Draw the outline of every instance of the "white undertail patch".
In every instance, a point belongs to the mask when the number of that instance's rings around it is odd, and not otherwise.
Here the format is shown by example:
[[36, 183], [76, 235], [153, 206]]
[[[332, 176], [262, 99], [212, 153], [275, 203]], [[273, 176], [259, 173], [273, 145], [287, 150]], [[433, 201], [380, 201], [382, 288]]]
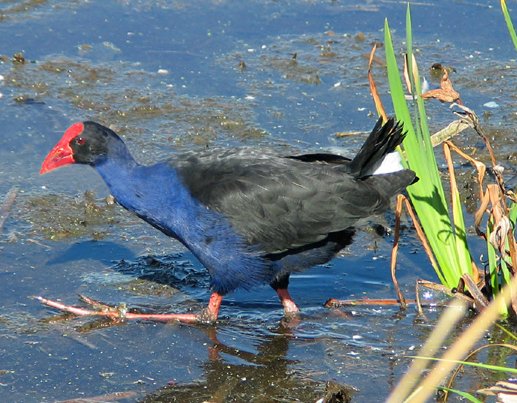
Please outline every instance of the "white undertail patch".
[[373, 175], [385, 174], [400, 171], [404, 169], [401, 159], [400, 155], [396, 150], [394, 152], [387, 154], [384, 158], [380, 166], [374, 171]]

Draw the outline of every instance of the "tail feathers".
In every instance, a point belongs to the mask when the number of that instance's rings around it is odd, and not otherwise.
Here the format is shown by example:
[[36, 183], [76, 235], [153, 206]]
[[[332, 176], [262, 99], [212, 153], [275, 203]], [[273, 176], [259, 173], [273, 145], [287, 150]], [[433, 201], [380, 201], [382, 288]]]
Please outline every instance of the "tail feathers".
[[363, 178], [374, 174], [377, 168], [381, 165], [383, 160], [386, 155], [394, 151], [397, 146], [401, 144], [405, 136], [402, 125], [391, 118], [383, 125], [381, 117], [377, 122], [371, 133], [356, 156], [349, 165], [351, 174], [357, 178]]
[[397, 194], [402, 192], [406, 187], [418, 181], [418, 178], [414, 172], [410, 170], [402, 170], [396, 172], [384, 174], [378, 174], [368, 177], [365, 181], [375, 188], [381, 195], [388, 199]]

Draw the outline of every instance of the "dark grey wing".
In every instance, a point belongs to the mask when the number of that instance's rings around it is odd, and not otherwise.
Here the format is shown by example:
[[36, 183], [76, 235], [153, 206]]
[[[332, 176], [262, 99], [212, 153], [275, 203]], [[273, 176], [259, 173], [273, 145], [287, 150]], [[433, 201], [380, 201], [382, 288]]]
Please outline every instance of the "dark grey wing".
[[249, 243], [259, 245], [265, 253], [275, 253], [317, 242], [326, 238], [329, 233], [341, 231], [353, 225], [357, 220], [385, 210], [391, 194], [387, 195], [382, 188], [390, 181], [383, 181], [379, 190], [376, 182], [369, 179], [357, 180], [347, 173], [341, 157], [338, 164], [327, 163], [315, 158], [288, 158], [244, 148], [236, 150], [212, 150], [203, 154], [186, 154], [171, 163], [192, 195], [203, 204], [227, 217], [237, 232], [246, 238]]

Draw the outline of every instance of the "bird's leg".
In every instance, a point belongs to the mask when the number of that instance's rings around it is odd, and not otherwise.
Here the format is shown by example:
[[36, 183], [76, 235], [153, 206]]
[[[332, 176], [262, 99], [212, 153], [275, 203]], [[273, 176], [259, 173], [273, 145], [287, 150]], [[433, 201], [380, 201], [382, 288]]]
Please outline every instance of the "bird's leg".
[[283, 289], [276, 289], [276, 291], [281, 303], [283, 306], [285, 315], [289, 316], [295, 314], [299, 312], [299, 310], [296, 304], [290, 295], [287, 288]]
[[207, 307], [197, 314], [192, 313], [176, 314], [153, 314], [129, 312], [126, 306], [112, 307], [81, 295], [82, 300], [93, 307], [94, 309], [81, 308], [64, 304], [60, 302], [51, 300], [41, 297], [36, 297], [41, 303], [59, 310], [81, 316], [101, 316], [110, 318], [114, 320], [128, 320], [135, 319], [157, 321], [166, 322], [173, 321], [177, 321], [185, 323], [214, 323], [217, 319], [223, 296], [215, 291], [211, 296]]
[[269, 285], [276, 291], [281, 303], [284, 308], [284, 312], [286, 316], [291, 316], [299, 312], [299, 310], [296, 304], [290, 295], [288, 291], [289, 277], [289, 273], [280, 275], [273, 280]]

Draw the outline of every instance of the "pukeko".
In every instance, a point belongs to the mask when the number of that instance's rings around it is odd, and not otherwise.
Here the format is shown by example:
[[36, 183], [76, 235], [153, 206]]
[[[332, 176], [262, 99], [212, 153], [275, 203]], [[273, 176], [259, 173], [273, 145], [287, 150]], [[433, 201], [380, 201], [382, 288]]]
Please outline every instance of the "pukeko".
[[[415, 180], [415, 172], [401, 169], [390, 173], [377, 173], [381, 163], [403, 141], [403, 127], [391, 118], [384, 124], [379, 120], [357, 155], [351, 160], [341, 156], [324, 153], [285, 155], [258, 148], [216, 148], [174, 155], [171, 159], [148, 166], [141, 165], [133, 157], [120, 137], [110, 129], [92, 121], [76, 123], [70, 126], [44, 160], [40, 173], [44, 174], [56, 168], [73, 163], [90, 165], [97, 170], [118, 203], [167, 235], [178, 240], [191, 251], [208, 270], [211, 278], [212, 293], [207, 307], [201, 313], [165, 314], [126, 313], [124, 317], [166, 321], [175, 320], [186, 322], [213, 322], [217, 319], [223, 296], [239, 287], [250, 289], [262, 283], [270, 284], [277, 293], [287, 315], [299, 311], [288, 292], [289, 274], [330, 261], [340, 250], [351, 243], [356, 221], [383, 212], [388, 208], [390, 197], [401, 191]], [[77, 308], [39, 297], [41, 302], [56, 308], [81, 315], [120, 316], [118, 312]]]

